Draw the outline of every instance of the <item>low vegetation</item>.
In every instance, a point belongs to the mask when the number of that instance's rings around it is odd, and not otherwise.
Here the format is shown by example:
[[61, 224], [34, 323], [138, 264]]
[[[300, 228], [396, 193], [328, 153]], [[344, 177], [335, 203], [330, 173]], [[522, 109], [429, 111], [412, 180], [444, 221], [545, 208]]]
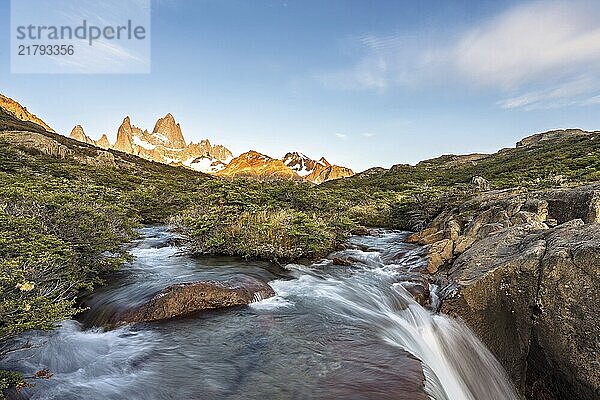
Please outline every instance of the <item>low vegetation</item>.
[[[188, 236], [190, 249], [197, 253], [234, 255], [283, 262], [299, 258], [325, 256], [357, 226], [377, 226], [406, 229], [422, 227], [442, 208], [465, 199], [476, 191], [469, 183], [473, 176], [482, 175], [497, 189], [519, 186], [540, 188], [576, 184], [600, 180], [600, 140], [582, 137], [550, 142], [536, 147], [512, 149], [475, 161], [448, 165], [456, 160], [449, 156], [421, 163], [415, 166], [402, 165], [316, 186], [291, 181], [263, 182], [242, 179], [230, 180], [217, 179], [181, 168], [170, 167], [115, 152], [117, 167], [87, 165], [70, 158], [60, 159], [42, 154], [34, 149], [3, 140], [0, 133], [0, 342], [31, 329], [51, 329], [56, 322], [71, 317], [81, 310], [75, 299], [80, 290], [91, 290], [128, 259], [124, 244], [133, 239], [140, 224], [171, 223]], [[93, 148], [60, 136], [43, 133], [75, 152], [94, 154]], [[22, 376], [0, 370], [0, 389], [22, 383]], [[4, 124], [0, 117], [0, 131], [26, 128], [11, 120]]]

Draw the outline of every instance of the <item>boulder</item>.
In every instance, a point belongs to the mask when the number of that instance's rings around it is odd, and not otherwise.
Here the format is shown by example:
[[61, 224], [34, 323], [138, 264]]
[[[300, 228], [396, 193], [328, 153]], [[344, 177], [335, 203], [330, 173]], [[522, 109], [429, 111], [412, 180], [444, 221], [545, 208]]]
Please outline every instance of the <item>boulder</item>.
[[225, 281], [201, 281], [177, 284], [170, 286], [159, 292], [145, 304], [124, 313], [118, 319], [119, 323], [151, 322], [185, 316], [202, 310], [244, 305], [274, 296], [275, 292], [267, 283], [252, 277], [245, 276], [233, 278]]
[[539, 198], [547, 202], [547, 214], [549, 218], [556, 219], [559, 224], [575, 219], [581, 219], [586, 223], [600, 223], [600, 185], [596, 184], [594, 185], [584, 186], [576, 188], [551, 190], [537, 194]]
[[46, 155], [61, 159], [65, 159], [73, 154], [73, 151], [66, 146], [51, 138], [39, 133], [20, 131], [12, 131], [8, 132], [1, 132], [0, 137], [10, 141], [12, 144]]
[[461, 317], [468, 324], [502, 363], [520, 391], [529, 399], [600, 399], [600, 314], [598, 307], [600, 300], [600, 224], [584, 225], [580, 219], [550, 229], [540, 229], [540, 223], [524, 224], [508, 228], [476, 242], [455, 260], [449, 272], [450, 283], [459, 287], [453, 296], [443, 300], [442, 312]]
[[483, 191], [487, 191], [490, 190], [490, 183], [484, 178], [480, 176], [473, 176], [470, 183], [477, 188], [477, 190]]
[[332, 264], [334, 265], [345, 266], [349, 266], [353, 265], [353, 261], [351, 259], [339, 257], [334, 257], [332, 260]]
[[370, 232], [368, 228], [364, 227], [361, 226], [354, 229], [351, 232], [352, 235], [362, 236], [366, 236], [370, 234]]

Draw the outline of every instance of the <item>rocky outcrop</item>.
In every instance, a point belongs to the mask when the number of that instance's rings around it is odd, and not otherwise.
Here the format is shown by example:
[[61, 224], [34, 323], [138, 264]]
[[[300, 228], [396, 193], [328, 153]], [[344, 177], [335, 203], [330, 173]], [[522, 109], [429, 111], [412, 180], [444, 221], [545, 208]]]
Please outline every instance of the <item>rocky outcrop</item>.
[[302, 180], [301, 177], [285, 165], [282, 161], [254, 151], [249, 151], [235, 158], [228, 164], [226, 168], [216, 174], [225, 177], [249, 177], [264, 180], [282, 179], [287, 180]]
[[489, 181], [488, 181], [484, 178], [480, 176], [473, 176], [470, 183], [478, 190], [481, 191], [485, 191], [490, 190], [491, 187]]
[[427, 228], [408, 237], [407, 241], [424, 245], [431, 279], [442, 285], [442, 311], [463, 318], [503, 364], [518, 388], [527, 398], [536, 400], [593, 399], [600, 397], [600, 327], [597, 323], [600, 317], [597, 305], [600, 300], [600, 290], [597, 285], [600, 277], [600, 225], [596, 223], [600, 185], [590, 185], [577, 188], [532, 192], [521, 189], [485, 192], [453, 209], [441, 213]]
[[133, 154], [133, 128], [134, 128], [131, 124], [129, 116], [126, 116], [123, 121], [118, 130], [117, 135], [116, 141], [113, 147], [116, 150], [131, 154]]
[[221, 308], [247, 304], [265, 299], [275, 295], [273, 290], [266, 282], [247, 276], [241, 276], [225, 281], [203, 281], [178, 284], [170, 286], [156, 294], [151, 300], [141, 306], [127, 312], [118, 318], [120, 323], [151, 322], [185, 316], [203, 310]]
[[579, 136], [586, 136], [594, 134], [600, 133], [600, 131], [586, 131], [579, 129], [568, 129], [564, 130], [554, 130], [535, 134], [524, 138], [516, 143], [516, 147], [527, 147], [532, 146], [544, 141], [561, 139], [570, 137]]
[[600, 299], [600, 290], [597, 285], [600, 278], [600, 224], [585, 225], [579, 219], [550, 229], [538, 229], [534, 226], [523, 225], [509, 228], [475, 243], [455, 261], [448, 275], [450, 281], [458, 285], [455, 296], [444, 299], [442, 312], [461, 316], [502, 363], [519, 389], [530, 399], [597, 399], [600, 395], [600, 331], [598, 306]]
[[539, 193], [537, 197], [545, 200], [548, 204], [548, 212], [551, 216], [559, 224], [578, 218], [583, 220], [586, 223], [600, 223], [600, 186], [596, 185], [565, 189], [557, 189]]
[[470, 154], [458, 155], [451, 154], [447, 155], [443, 155], [432, 159], [422, 161], [417, 164], [428, 168], [451, 168], [459, 166], [466, 164], [477, 165], [478, 161], [483, 159], [489, 156], [489, 154], [475, 153]]
[[0, 132], [0, 138], [5, 139], [15, 146], [22, 147], [37, 153], [61, 159], [65, 159], [73, 154], [73, 151], [66, 146], [42, 134], [33, 132], [21, 131]]
[[33, 123], [45, 129], [47, 132], [56, 132], [50, 127], [42, 120], [35, 115], [29, 112], [26, 107], [24, 107], [20, 104], [14, 100], [4, 95], [0, 94], [0, 107], [13, 116], [19, 120]]

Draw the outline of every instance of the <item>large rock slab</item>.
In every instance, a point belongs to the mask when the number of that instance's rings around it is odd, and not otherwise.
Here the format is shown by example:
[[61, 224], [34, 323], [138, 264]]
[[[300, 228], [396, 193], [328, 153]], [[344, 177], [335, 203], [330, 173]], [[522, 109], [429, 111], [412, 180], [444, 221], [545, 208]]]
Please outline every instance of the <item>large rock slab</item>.
[[600, 224], [584, 225], [582, 220], [575, 220], [552, 229], [536, 229], [526, 224], [508, 228], [494, 235], [478, 241], [457, 258], [447, 276], [458, 289], [453, 297], [445, 298], [442, 307], [442, 312], [462, 317], [501, 362], [521, 392], [531, 399], [600, 399], [600, 314], [598, 307], [600, 299]]
[[567, 189], [559, 189], [538, 193], [535, 195], [546, 200], [548, 204], [548, 213], [550, 218], [556, 219], [559, 224], [575, 219], [581, 219], [586, 223], [600, 223], [600, 185], [597, 184]]
[[253, 277], [245, 276], [233, 278], [225, 281], [201, 281], [177, 284], [168, 287], [159, 292], [150, 300], [146, 303], [121, 315], [118, 319], [119, 323], [153, 322], [188, 315], [202, 310], [244, 305], [274, 296], [276, 292], [266, 283]]

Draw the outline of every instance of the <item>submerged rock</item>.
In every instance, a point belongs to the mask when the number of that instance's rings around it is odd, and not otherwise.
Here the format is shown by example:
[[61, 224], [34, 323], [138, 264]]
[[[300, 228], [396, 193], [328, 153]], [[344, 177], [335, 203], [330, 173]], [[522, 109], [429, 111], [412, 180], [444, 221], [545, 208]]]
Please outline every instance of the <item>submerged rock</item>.
[[225, 281], [203, 281], [175, 284], [162, 290], [146, 303], [136, 308], [126, 312], [118, 318], [119, 323], [149, 322], [175, 318], [208, 309], [214, 309], [247, 304], [275, 296], [275, 292], [267, 283], [255, 278], [245, 276], [230, 279]]

